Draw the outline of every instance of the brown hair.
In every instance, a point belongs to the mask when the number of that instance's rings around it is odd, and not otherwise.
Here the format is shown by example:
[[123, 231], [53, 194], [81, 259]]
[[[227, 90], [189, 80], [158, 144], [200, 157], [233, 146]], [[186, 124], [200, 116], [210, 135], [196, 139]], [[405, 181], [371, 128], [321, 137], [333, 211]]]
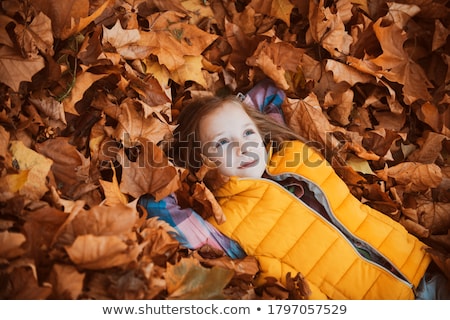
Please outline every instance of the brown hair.
[[201, 145], [199, 138], [199, 125], [202, 118], [223, 105], [227, 103], [235, 103], [242, 106], [245, 111], [254, 122], [263, 140], [265, 145], [272, 145], [274, 152], [278, 151], [284, 141], [295, 140], [304, 140], [302, 137], [296, 134], [289, 128], [285, 125], [281, 124], [270, 117], [247, 105], [234, 95], [230, 95], [225, 97], [210, 96], [197, 98], [192, 100], [182, 109], [177, 120], [178, 125], [174, 131], [173, 135], [173, 139], [168, 146], [168, 154], [172, 159], [176, 165], [187, 168], [193, 173], [200, 168], [202, 164]]

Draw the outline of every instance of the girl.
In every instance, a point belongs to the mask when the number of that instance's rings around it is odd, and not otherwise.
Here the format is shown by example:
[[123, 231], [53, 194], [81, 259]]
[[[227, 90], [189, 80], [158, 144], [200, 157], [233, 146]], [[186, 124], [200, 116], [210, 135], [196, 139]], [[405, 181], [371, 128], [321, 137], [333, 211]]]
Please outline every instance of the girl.
[[[256, 257], [260, 265], [260, 281], [271, 275], [284, 284], [288, 273], [294, 276], [299, 272], [305, 277], [311, 289], [311, 299], [425, 299], [449, 298], [442, 274], [431, 278], [427, 269], [430, 263], [430, 257], [425, 251], [425, 245], [409, 233], [398, 223], [381, 213], [359, 202], [322, 156], [284, 125], [253, 108], [249, 107], [235, 96], [225, 98], [209, 97], [195, 100], [180, 113], [171, 148], [171, 156], [177, 165], [183, 166], [194, 172], [202, 166], [202, 154], [215, 162], [220, 173], [229, 177], [228, 182], [213, 191], [226, 216], [226, 222], [218, 224], [212, 218], [205, 222], [209, 229], [221, 231], [208, 238], [221, 239], [231, 239], [236, 256], [241, 256], [240, 245], [246, 254]], [[152, 201], [148, 201], [144, 204], [151, 215], [157, 215], [170, 222]]]

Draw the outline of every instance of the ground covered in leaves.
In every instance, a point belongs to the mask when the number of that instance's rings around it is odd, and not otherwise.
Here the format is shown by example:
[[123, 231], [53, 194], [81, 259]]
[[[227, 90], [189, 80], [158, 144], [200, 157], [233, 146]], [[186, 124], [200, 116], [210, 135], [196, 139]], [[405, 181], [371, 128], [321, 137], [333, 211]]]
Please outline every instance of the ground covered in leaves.
[[217, 214], [214, 201], [202, 183], [193, 183], [163, 153], [159, 143], [170, 135], [180, 109], [192, 97], [209, 94], [246, 92], [262, 79], [270, 78], [288, 95], [283, 107], [289, 125], [298, 133], [315, 142], [355, 195], [364, 202], [398, 221], [427, 244], [434, 259], [446, 274], [450, 276], [450, 54], [450, 20], [448, 0], [355, 1], [249, 0], [106, 1], [90, 0], [3, 0], [0, 12], [0, 299], [299, 299], [308, 297], [307, 285], [299, 275], [289, 275], [286, 287], [268, 278], [266, 284], [255, 288], [252, 281], [259, 268], [254, 258], [232, 260], [208, 247], [193, 251], [182, 247], [170, 234], [174, 231], [162, 221], [145, 219], [145, 211], [136, 205], [139, 197], [149, 192], [158, 199], [177, 191], [203, 215]]

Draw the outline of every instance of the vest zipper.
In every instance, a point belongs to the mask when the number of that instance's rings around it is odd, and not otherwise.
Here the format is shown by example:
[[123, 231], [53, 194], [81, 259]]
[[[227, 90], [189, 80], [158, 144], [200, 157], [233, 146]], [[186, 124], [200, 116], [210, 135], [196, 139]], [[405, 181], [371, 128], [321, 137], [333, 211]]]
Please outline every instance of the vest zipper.
[[[384, 270], [409, 287], [414, 289], [413, 284], [409, 282], [404, 274], [385, 256], [375, 248], [365, 241], [351, 234], [351, 233], [336, 217], [332, 211], [326, 195], [316, 183], [299, 175], [292, 173], [285, 173], [274, 175], [269, 174], [266, 170], [266, 174], [267, 174], [274, 179], [280, 181], [285, 179], [280, 178], [281, 176], [286, 177], [294, 177], [305, 182], [310, 186], [312, 185], [314, 189], [319, 191], [323, 199], [323, 200], [315, 198], [320, 202], [327, 212], [333, 223], [330, 222], [318, 212], [292, 194], [288, 192], [290, 196], [305, 205], [321, 219], [337, 231], [350, 245], [359, 256], [366, 261]], [[389, 265], [397, 272], [393, 272], [373, 259], [364, 257], [357, 248], [356, 243], [368, 249], [371, 254], [375, 254], [385, 261]], [[264, 178], [241, 178], [238, 180], [248, 180], [257, 179], [266, 181], [284, 190], [286, 190], [283, 186], [272, 180]], [[314, 194], [316, 197], [316, 192], [311, 190]]]

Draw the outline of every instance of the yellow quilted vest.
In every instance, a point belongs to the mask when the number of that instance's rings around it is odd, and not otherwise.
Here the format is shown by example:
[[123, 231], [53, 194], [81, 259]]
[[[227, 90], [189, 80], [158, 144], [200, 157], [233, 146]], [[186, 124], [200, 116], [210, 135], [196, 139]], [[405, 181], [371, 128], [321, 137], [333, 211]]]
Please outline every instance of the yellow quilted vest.
[[[312, 291], [311, 299], [413, 299], [415, 289], [430, 263], [430, 256], [424, 251], [425, 245], [406, 231], [403, 226], [381, 213], [363, 204], [351, 194], [348, 188], [321, 155], [301, 142], [288, 142], [281, 151], [271, 157], [267, 171], [274, 179], [260, 179], [232, 177], [228, 183], [214, 193], [228, 218], [225, 223], [218, 225], [210, 218], [210, 222], [224, 234], [239, 242], [248, 255], [254, 256], [259, 260], [261, 272], [259, 276], [260, 281], [269, 276], [275, 277], [285, 284], [285, 276], [289, 271], [293, 277], [299, 272], [305, 277]], [[333, 225], [276, 182], [273, 181], [287, 176], [302, 177], [324, 206], [334, 221]], [[364, 252], [370, 252], [370, 259], [354, 247], [365, 248]], [[389, 265], [381, 267], [380, 259]]]

